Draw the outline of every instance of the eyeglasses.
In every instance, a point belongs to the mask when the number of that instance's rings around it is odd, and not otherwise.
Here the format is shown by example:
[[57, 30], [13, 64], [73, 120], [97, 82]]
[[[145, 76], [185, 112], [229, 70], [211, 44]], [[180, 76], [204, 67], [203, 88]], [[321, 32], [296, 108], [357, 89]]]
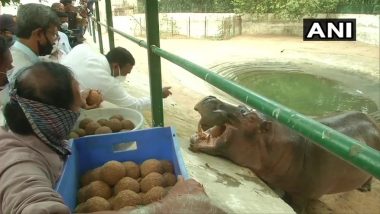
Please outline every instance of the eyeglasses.
[[2, 31], [0, 33], [4, 34], [6, 36], [12, 36], [15, 34], [13, 32], [6, 30]]

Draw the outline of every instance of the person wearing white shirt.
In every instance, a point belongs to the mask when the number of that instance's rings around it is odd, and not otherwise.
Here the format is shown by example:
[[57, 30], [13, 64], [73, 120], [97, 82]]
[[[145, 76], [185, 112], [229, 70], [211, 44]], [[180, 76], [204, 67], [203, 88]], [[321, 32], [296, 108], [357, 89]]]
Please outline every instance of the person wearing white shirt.
[[58, 37], [57, 34], [60, 21], [57, 15], [49, 7], [44, 5], [31, 3], [31, 4], [20, 5], [18, 9], [16, 24], [18, 29], [16, 35], [18, 39], [11, 48], [11, 51], [15, 67], [14, 69], [8, 71], [8, 79], [12, 78], [12, 76], [22, 68], [29, 66], [39, 61], [40, 61], [39, 56], [43, 56], [51, 54], [54, 44]]
[[60, 18], [61, 24], [59, 28], [58, 35], [59, 36], [58, 45], [59, 50], [61, 50], [66, 56], [71, 50], [71, 48], [68, 36], [63, 32], [68, 30], [68, 16], [66, 13], [57, 11], [58, 12], [56, 12], [59, 18]]
[[[122, 47], [117, 47], [111, 50], [105, 56], [92, 50], [90, 46], [86, 44], [80, 44], [73, 48], [69, 54], [62, 60], [62, 64], [68, 66], [73, 72], [77, 80], [80, 84], [82, 90], [95, 89], [101, 92], [104, 100], [121, 107], [126, 107], [138, 110], [144, 110], [149, 108], [151, 103], [149, 97], [137, 98], [129, 94], [121, 84], [125, 79], [126, 75], [130, 73], [135, 63], [135, 61], [131, 53]], [[164, 87], [162, 95], [164, 99], [172, 93], [169, 91], [170, 87]]]

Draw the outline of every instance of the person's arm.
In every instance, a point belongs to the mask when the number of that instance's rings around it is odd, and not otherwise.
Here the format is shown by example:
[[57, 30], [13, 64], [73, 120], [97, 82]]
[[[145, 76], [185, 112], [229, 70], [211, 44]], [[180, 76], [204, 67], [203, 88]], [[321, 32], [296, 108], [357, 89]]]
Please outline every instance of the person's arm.
[[128, 93], [127, 91], [115, 78], [111, 77], [110, 82], [107, 83], [112, 87], [109, 87], [107, 91], [102, 91], [104, 100], [112, 103], [121, 107], [134, 108], [132, 109], [141, 110], [145, 110], [150, 108], [150, 103], [151, 105], [150, 99], [149, 97], [145, 97], [139, 98], [133, 96]]
[[1, 213], [24, 214], [54, 214], [52, 213], [61, 214], [69, 214], [70, 212], [69, 208], [65, 205], [62, 199], [58, 193], [54, 191], [51, 179], [50, 181], [46, 167], [37, 161], [33, 161], [31, 156], [30, 160], [26, 158], [11, 165], [0, 175], [0, 196], [2, 199]]

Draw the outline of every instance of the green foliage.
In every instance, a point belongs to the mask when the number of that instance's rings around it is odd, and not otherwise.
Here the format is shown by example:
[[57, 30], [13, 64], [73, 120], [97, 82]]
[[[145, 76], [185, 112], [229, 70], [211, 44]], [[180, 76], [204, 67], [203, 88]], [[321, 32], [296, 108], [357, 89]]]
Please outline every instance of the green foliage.
[[252, 0], [232, 0], [235, 7], [236, 12], [241, 13], [272, 13], [280, 15], [281, 17], [292, 18], [298, 18], [306, 15], [310, 15], [318, 13], [329, 13], [335, 11], [338, 5], [347, 1], [348, 0], [274, 0], [270, 1]]
[[[200, 13], [209, 13], [222, 12], [224, 13], [229, 12], [233, 12], [232, 0], [159, 0], [159, 11], [163, 13], [189, 12]], [[146, 0], [138, 0], [138, 11], [143, 13], [144, 9]]]
[[[269, 1], [257, 0], [231, 0], [233, 4], [235, 12], [240, 13], [246, 13], [251, 14], [255, 13], [259, 14], [266, 13], [273, 13], [280, 16], [284, 18], [295, 19], [305, 16], [313, 15], [319, 13], [337, 13], [341, 12], [362, 13], [375, 13], [370, 10], [380, 3], [380, 0], [273, 0]], [[343, 11], [345, 8], [350, 8], [346, 11]], [[364, 8], [368, 10], [364, 10]]]
[[[376, 13], [376, 10], [380, 10], [380, 0], [159, 0], [159, 10], [164, 13], [167, 12], [192, 12], [213, 13], [218, 12], [229, 13], [229, 12], [254, 14], [273, 13], [282, 18], [295, 19], [305, 16], [310, 16], [319, 13], [363, 13], [372, 14]], [[144, 12], [145, 0], [138, 0], [139, 12]]]
[[20, 0], [0, 0], [1, 1], [1, 5], [3, 6], [8, 5], [12, 3], [20, 3]]

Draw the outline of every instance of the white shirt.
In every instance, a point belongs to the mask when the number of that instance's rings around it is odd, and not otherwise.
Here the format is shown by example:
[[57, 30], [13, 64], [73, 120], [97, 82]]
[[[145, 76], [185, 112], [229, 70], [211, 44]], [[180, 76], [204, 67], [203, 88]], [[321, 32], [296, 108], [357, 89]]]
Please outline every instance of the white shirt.
[[30, 66], [39, 61], [41, 60], [39, 58], [30, 48], [18, 41], [16, 41], [12, 47], [10, 49], [12, 55], [14, 68], [13, 69], [13, 70], [8, 71], [8, 78], [9, 82], [12, 76], [13, 77], [16, 72], [22, 68]]
[[58, 45], [59, 50], [60, 50], [65, 53], [66, 56], [71, 50], [71, 47], [69, 41], [69, 40], [66, 34], [62, 32], [58, 31], [59, 38]]
[[95, 51], [87, 44], [81, 44], [74, 47], [68, 55], [62, 60], [62, 64], [69, 67], [73, 72], [82, 89], [84, 90], [89, 89], [96, 89], [101, 91], [104, 100], [119, 106], [131, 108], [138, 110], [148, 109], [150, 106], [150, 101], [149, 97], [137, 98], [130, 95], [117, 79], [112, 76], [110, 66], [105, 56]]

